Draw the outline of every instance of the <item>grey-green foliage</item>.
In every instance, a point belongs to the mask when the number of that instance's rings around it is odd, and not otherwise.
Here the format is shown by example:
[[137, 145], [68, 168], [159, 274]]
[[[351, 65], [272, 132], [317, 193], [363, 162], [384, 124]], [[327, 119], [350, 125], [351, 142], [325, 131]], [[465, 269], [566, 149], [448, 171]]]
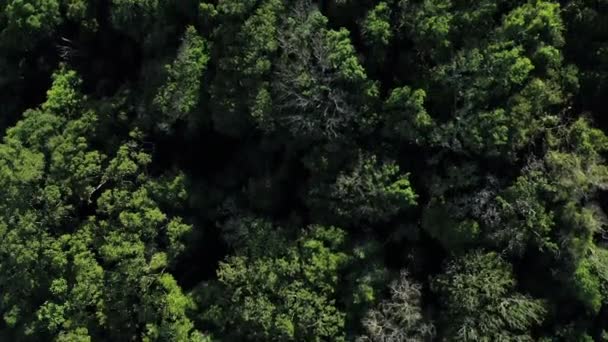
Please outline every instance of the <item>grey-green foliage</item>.
[[552, 132], [551, 149], [547, 154], [544, 161], [547, 167], [547, 175], [552, 200], [560, 205], [555, 209], [558, 228], [561, 261], [570, 266], [563, 270], [561, 277], [573, 296], [579, 300], [592, 312], [597, 312], [605, 300], [606, 293], [603, 287], [606, 271], [600, 266], [605, 258], [606, 253], [601, 243], [594, 238], [605, 231], [606, 216], [596, 203], [596, 193], [605, 189], [608, 183], [608, 169], [601, 154], [608, 148], [608, 139], [602, 131], [591, 127], [587, 119], [581, 118], [567, 126]]
[[444, 273], [434, 279], [433, 288], [440, 296], [443, 308], [441, 316], [443, 330], [438, 333], [442, 338], [455, 341], [532, 341], [531, 328], [540, 324], [544, 319], [546, 312], [543, 302], [520, 293], [516, 289], [516, 283], [511, 265], [494, 252], [472, 251], [447, 263]]
[[490, 240], [499, 245], [506, 252], [520, 256], [529, 248], [534, 248], [541, 251], [557, 251], [558, 247], [549, 237], [555, 226], [554, 213], [543, 200], [550, 188], [549, 180], [543, 175], [548, 171], [543, 166], [541, 162], [531, 160], [521, 176], [516, 179], [514, 183], [502, 191], [493, 199], [488, 204], [481, 215], [481, 221], [485, 224]]
[[413, 342], [430, 340], [435, 335], [435, 327], [424, 316], [422, 308], [422, 299], [421, 286], [409, 279], [409, 275], [406, 271], [402, 271], [398, 279], [394, 280], [390, 285], [390, 298], [385, 299], [374, 308], [368, 311], [362, 322], [365, 333], [357, 338], [357, 342], [382, 342], [386, 341], [401, 342]]
[[401, 172], [399, 166], [393, 161], [381, 161], [373, 154], [360, 152], [354, 164], [347, 169], [339, 172], [332, 184], [319, 184], [312, 188], [308, 196], [310, 203], [321, 212], [329, 211], [330, 220], [336, 220], [340, 222], [349, 222], [355, 225], [381, 222], [389, 220], [400, 212], [416, 205], [417, 196], [412, 187], [409, 180], [409, 174]]
[[343, 137], [358, 127], [365, 127], [370, 124], [374, 117], [367, 111], [365, 99], [369, 99], [377, 96], [377, 88], [368, 80], [364, 69], [359, 62], [348, 33], [347, 29], [333, 30], [327, 28], [327, 20], [315, 6], [307, 1], [302, 1], [295, 5], [284, 20], [283, 26], [278, 35], [278, 42], [282, 53], [277, 62], [273, 90], [276, 116], [270, 118], [272, 122], [287, 129], [293, 136], [303, 139], [334, 139]]

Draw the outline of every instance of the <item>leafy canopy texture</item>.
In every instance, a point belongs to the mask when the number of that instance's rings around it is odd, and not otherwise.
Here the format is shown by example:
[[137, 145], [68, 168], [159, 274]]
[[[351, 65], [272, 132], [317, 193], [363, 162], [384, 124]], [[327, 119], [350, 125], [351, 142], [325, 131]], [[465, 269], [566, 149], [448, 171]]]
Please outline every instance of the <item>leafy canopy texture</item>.
[[33, 342], [85, 342], [338, 341], [379, 342], [608, 341], [608, 123], [605, 104], [608, 93], [608, 0], [0, 0], [0, 341]]
[[449, 263], [446, 267], [445, 273], [436, 278], [434, 284], [442, 297], [446, 306], [446, 317], [448, 328], [445, 332], [456, 341], [487, 341], [498, 340], [509, 341], [534, 340], [528, 331], [531, 327], [541, 322], [546, 311], [541, 302], [534, 300], [515, 291], [515, 284], [510, 266], [494, 253], [482, 253], [476, 251], [459, 258]]
[[[53, 337], [66, 341], [71, 339], [90, 340], [91, 334], [121, 340], [136, 338], [141, 340], [202, 341], [204, 336], [197, 332], [184, 312], [193, 304], [166, 269], [183, 248], [181, 237], [191, 229], [177, 217], [168, 216], [158, 206], [153, 187], [169, 188], [147, 177], [145, 169], [151, 158], [137, 147], [137, 133], [132, 134], [133, 140], [118, 147], [112, 158], [90, 147], [87, 137], [95, 134], [96, 114], [85, 106], [86, 99], [78, 92], [80, 81], [73, 71], [63, 70], [55, 74], [53, 84], [47, 95], [47, 100], [40, 108], [28, 111], [15, 127], [9, 129], [0, 150], [1, 160], [1, 183], [5, 191], [1, 201], [0, 231], [3, 242], [0, 250], [3, 278], [0, 282], [4, 322], [12, 330], [6, 337], [16, 339]], [[85, 210], [89, 215], [78, 215]]]

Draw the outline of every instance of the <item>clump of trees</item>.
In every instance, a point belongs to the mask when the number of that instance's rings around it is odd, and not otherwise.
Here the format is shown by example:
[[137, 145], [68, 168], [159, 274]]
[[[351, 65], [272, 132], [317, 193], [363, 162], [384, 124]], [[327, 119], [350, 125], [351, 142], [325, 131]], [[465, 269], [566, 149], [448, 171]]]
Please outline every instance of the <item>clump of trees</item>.
[[608, 141], [603, 99], [608, 95], [608, 3], [604, 0], [363, 0], [194, 0], [174, 1], [0, 0], [0, 341], [114, 341], [603, 341], [608, 339], [608, 196]]

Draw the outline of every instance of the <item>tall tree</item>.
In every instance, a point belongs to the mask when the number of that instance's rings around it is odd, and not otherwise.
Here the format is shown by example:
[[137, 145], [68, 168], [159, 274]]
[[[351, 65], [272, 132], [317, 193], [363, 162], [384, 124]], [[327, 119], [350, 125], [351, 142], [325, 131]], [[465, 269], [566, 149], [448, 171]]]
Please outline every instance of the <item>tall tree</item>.
[[495, 253], [486, 253], [478, 251], [474, 251], [449, 262], [445, 268], [445, 272], [434, 279], [434, 288], [439, 293], [444, 309], [442, 317], [443, 324], [440, 330], [439, 335], [448, 340], [461, 341], [532, 341], [533, 337], [530, 333], [530, 328], [539, 325], [543, 320], [546, 310], [542, 302], [516, 292], [516, 284], [510, 265]]
[[218, 271], [218, 281], [209, 288], [201, 289], [211, 303], [204, 317], [217, 326], [222, 335], [234, 339], [253, 341], [294, 341], [298, 340], [321, 341], [325, 340], [344, 341], [346, 337], [345, 326], [346, 314], [341, 311], [340, 295], [341, 273], [354, 258], [348, 251], [345, 231], [332, 227], [310, 226], [297, 239], [292, 240], [286, 231], [272, 227], [267, 223], [257, 220], [245, 220], [237, 223], [239, 232], [233, 240], [237, 248], [236, 253], [220, 264]]

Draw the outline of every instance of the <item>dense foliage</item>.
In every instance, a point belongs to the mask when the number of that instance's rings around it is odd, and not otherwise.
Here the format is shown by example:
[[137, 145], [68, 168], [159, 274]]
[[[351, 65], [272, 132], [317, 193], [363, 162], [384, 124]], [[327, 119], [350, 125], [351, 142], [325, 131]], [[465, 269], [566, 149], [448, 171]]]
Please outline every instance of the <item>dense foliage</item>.
[[599, 0], [63, 0], [0, 0], [0, 341], [172, 341], [176, 342], [245, 341], [608, 341], [608, 122], [605, 102], [608, 95], [608, 0]]

